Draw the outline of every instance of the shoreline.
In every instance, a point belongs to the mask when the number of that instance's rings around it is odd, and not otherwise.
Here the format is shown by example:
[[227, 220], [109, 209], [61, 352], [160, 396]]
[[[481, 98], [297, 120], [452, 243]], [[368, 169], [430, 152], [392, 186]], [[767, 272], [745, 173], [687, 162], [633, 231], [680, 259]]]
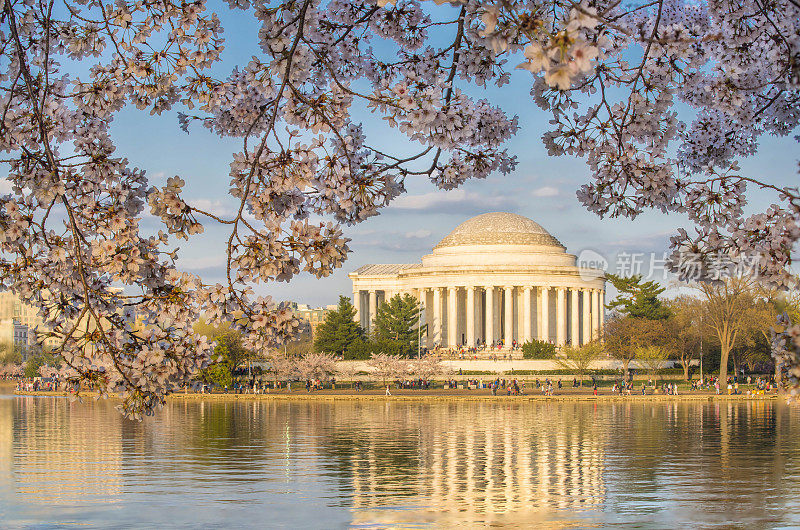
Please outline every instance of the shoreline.
[[[199, 401], [203, 400], [224, 401], [286, 401], [307, 402], [312, 401], [339, 402], [433, 402], [437, 401], [498, 402], [678, 402], [778, 401], [781, 396], [777, 394], [758, 395], [696, 394], [663, 395], [655, 394], [622, 396], [609, 394], [599, 394], [569, 393], [550, 396], [531, 394], [512, 396], [503, 395], [493, 396], [489, 393], [478, 393], [474, 391], [432, 392], [422, 393], [398, 391], [387, 397], [383, 392], [354, 392], [318, 391], [310, 393], [305, 393], [225, 394], [176, 393], [168, 395], [166, 400], [183, 401]], [[46, 391], [14, 391], [14, 396], [69, 397], [70, 393]], [[97, 392], [80, 393], [80, 397], [97, 397]], [[117, 398], [111, 394], [110, 399]]]

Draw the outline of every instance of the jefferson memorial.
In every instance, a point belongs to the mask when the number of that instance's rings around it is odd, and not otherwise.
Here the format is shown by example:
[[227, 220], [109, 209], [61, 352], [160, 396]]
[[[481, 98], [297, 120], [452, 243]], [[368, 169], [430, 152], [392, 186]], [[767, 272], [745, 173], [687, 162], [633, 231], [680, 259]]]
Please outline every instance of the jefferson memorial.
[[460, 224], [434, 247], [433, 251], [416, 264], [367, 264], [348, 274], [353, 283], [353, 300], [357, 319], [365, 329], [371, 329], [379, 304], [397, 294], [409, 293], [416, 297], [423, 308], [423, 321], [427, 326], [427, 347], [476, 346], [479, 341], [488, 345], [503, 343], [507, 349], [515, 341], [523, 343], [535, 338], [561, 346], [565, 344], [582, 345], [598, 337], [603, 326], [604, 288], [604, 270], [578, 267], [575, 255], [569, 254], [561, 243], [537, 223], [525, 217], [511, 213], [497, 212], [479, 215]]

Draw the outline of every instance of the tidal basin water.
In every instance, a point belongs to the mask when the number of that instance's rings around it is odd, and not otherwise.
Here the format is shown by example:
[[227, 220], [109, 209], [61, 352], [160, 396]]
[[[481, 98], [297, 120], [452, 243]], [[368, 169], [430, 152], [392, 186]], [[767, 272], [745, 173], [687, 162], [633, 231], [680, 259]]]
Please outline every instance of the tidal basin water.
[[714, 527], [786, 528], [800, 526], [800, 408], [772, 402], [702, 403], [437, 402], [425, 403], [374, 402], [172, 401], [154, 417], [140, 423], [124, 420], [108, 402], [71, 403], [64, 398], [0, 396], [0, 526], [5, 527], [254, 527], [336, 528], [340, 527], [525, 525], [548, 528], [637, 527], [647, 528]]

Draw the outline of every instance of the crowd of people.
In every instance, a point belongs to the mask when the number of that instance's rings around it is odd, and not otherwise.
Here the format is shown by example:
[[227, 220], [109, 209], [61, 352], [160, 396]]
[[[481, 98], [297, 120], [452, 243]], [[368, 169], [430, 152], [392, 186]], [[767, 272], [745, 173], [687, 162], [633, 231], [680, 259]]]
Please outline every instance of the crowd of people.
[[486, 341], [479, 338], [474, 345], [469, 345], [465, 342], [455, 347], [446, 347], [436, 344], [431, 348], [423, 348], [424, 354], [435, 354], [442, 358], [457, 359], [464, 360], [468, 359], [489, 358], [496, 361], [502, 358], [503, 360], [513, 358], [513, 353], [521, 351], [521, 344], [515, 340], [511, 343], [510, 348], [506, 348], [505, 342], [502, 338], [487, 344]]
[[416, 379], [396, 380], [395, 385], [397, 389], [428, 390], [431, 385], [431, 381], [421, 378]]
[[740, 389], [740, 383], [755, 388], [747, 388], [747, 395], [756, 394], [762, 394], [778, 389], [773, 376], [759, 376], [755, 378], [749, 375], [745, 378], [744, 376], [729, 376], [724, 384], [721, 384], [719, 377], [713, 376], [708, 376], [692, 381], [691, 386], [691, 390], [698, 390], [709, 391], [714, 390], [717, 395], [721, 394], [725, 391], [730, 395], [737, 395], [743, 393], [743, 389]]
[[[717, 376], [707, 375], [689, 382], [687, 390], [693, 392], [713, 392], [717, 394], [740, 395], [762, 395], [778, 389], [772, 376], [730, 376], [724, 384]], [[442, 382], [441, 388], [445, 390], [490, 390], [493, 396], [504, 394], [510, 396], [525, 395], [526, 381], [518, 378], [509, 379], [498, 376], [494, 380], [450, 378]], [[198, 382], [182, 390], [201, 393], [263, 394], [272, 391], [292, 391], [292, 381], [273, 381], [254, 378], [247, 380], [234, 380], [230, 386], [218, 387]], [[612, 395], [650, 394], [679, 395], [679, 383], [664, 381], [657, 385], [652, 379], [635, 383], [632, 379], [618, 379], [613, 382], [609, 390]], [[25, 392], [48, 391], [67, 391], [67, 386], [56, 377], [16, 378], [15, 390]], [[562, 391], [566, 382], [560, 378], [537, 378], [528, 382], [533, 390], [545, 396], [552, 396], [557, 391]], [[429, 390], [438, 386], [434, 381], [422, 377], [413, 379], [395, 379], [392, 387], [397, 390]], [[337, 380], [311, 379], [301, 382], [307, 393], [336, 388]], [[589, 387], [594, 395], [599, 395], [601, 384], [593, 375]], [[364, 391], [364, 381], [354, 381], [348, 387], [358, 392]], [[573, 390], [583, 386], [576, 376], [571, 383]], [[390, 387], [386, 385], [386, 394], [390, 395]]]
[[34, 392], [43, 391], [58, 391], [64, 389], [60, 381], [56, 378], [50, 378], [46, 379], [42, 378], [35, 378], [33, 379], [17, 379], [15, 387], [16, 391]]

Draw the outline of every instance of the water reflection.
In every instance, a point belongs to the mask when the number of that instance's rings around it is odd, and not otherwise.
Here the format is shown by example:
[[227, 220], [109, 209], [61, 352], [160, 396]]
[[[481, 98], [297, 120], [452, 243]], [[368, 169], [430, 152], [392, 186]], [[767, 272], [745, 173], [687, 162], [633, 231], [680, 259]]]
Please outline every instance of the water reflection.
[[[592, 410], [573, 405], [531, 407], [517, 404], [505, 407], [485, 404], [453, 403], [454, 404], [409, 407], [392, 404], [385, 407], [356, 406], [350, 409], [337, 410], [337, 423], [355, 427], [336, 429], [328, 447], [342, 447], [340, 454], [330, 453], [330, 457], [348, 461], [343, 472], [350, 475], [355, 523], [433, 520], [496, 522], [546, 514], [551, 518], [555, 511], [571, 514], [601, 505], [606, 494], [602, 480], [604, 443]], [[366, 436], [358, 422], [361, 417], [374, 426]]]
[[109, 496], [119, 495], [122, 490], [120, 477], [123, 459], [121, 422], [96, 422], [96, 411], [91, 407], [73, 407], [64, 415], [63, 399], [39, 399], [32, 397], [16, 398], [12, 425], [14, 454], [11, 459], [18, 493], [28, 499], [55, 504], [70, 503], [78, 497], [90, 502], [101, 501]]
[[91, 525], [204, 524], [332, 527], [354, 525], [389, 525], [510, 524], [522, 521], [556, 527], [648, 522], [654, 526], [751, 524], [758, 527], [800, 525], [800, 453], [797, 410], [769, 402], [725, 403], [509, 403], [453, 402], [447, 403], [203, 402], [174, 400], [155, 417], [139, 424], [122, 419], [108, 402], [71, 403], [63, 399], [21, 397], [0, 400], [0, 519], [17, 525], [87, 523]]

